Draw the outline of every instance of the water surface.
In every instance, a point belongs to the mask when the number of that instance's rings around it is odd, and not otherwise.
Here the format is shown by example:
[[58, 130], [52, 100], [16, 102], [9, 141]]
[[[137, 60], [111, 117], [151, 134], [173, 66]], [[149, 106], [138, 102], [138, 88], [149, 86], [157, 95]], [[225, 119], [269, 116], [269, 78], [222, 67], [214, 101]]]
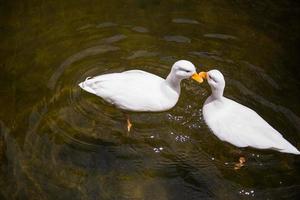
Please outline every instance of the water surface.
[[[126, 133], [126, 119], [121, 111], [79, 88], [77, 84], [89, 76], [138, 68], [166, 77], [175, 60], [184, 59], [192, 61], [199, 71], [217, 68], [224, 73], [227, 86], [224, 95], [254, 109], [296, 146], [300, 149], [299, 62], [298, 49], [300, 4], [293, 1], [180, 1], [139, 0], [122, 2], [113, 0], [105, 1], [0, 1], [0, 91], [1, 95], [0, 102], [0, 199], [231, 199], [296, 199], [300, 194], [300, 178], [299, 157], [275, 152], [250, 149], [239, 149], [218, 140], [204, 123], [201, 112], [202, 105], [210, 91], [206, 83], [201, 85], [186, 79], [182, 84], [182, 92], [178, 104], [170, 111], [158, 113], [130, 113], [134, 127], [130, 135]], [[241, 153], [247, 157], [247, 165], [239, 170], [233, 169]]]

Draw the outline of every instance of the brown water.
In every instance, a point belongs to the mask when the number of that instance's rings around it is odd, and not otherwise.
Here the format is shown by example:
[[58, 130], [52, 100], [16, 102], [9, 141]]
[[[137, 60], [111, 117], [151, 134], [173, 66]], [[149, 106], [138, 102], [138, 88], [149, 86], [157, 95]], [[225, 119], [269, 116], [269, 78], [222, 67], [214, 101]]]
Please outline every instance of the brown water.
[[300, 74], [298, 49], [300, 4], [295, 1], [188, 1], [179, 0], [167, 1], [153, 0], [117, 1], [0, 1], [0, 95], [0, 199], [182, 199], [296, 199], [300, 194], [300, 176], [299, 157], [275, 152], [250, 149], [240, 149], [247, 159], [246, 166], [237, 171], [232, 168], [239, 157], [239, 149], [218, 140], [210, 131], [202, 119], [201, 108], [210, 91], [206, 83], [201, 85], [187, 80], [182, 83], [182, 93], [178, 104], [170, 111], [159, 113], [131, 113], [134, 130], [127, 136], [123, 113], [97, 97], [81, 90], [77, 84], [89, 76], [138, 68], [165, 77], [176, 60], [185, 59], [192, 61], [200, 71], [217, 68], [224, 73], [227, 83], [225, 95], [255, 110], [284, 135], [291, 143], [300, 148], [300, 111], [299, 100]]

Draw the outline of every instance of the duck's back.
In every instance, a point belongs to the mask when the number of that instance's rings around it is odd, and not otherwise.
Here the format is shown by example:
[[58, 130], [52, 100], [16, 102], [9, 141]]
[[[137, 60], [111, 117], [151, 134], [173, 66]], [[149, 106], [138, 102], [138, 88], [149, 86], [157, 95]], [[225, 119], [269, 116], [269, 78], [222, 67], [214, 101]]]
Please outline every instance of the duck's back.
[[[174, 102], [168, 102], [168, 93], [167, 95], [164, 87], [163, 86], [165, 79], [150, 73], [144, 71], [138, 70], [131, 70], [120, 73], [116, 73], [106, 74], [94, 77], [83, 82], [79, 84], [81, 88], [100, 97], [122, 109], [134, 111], [160, 111], [168, 109], [173, 106]], [[175, 103], [178, 101], [176, 99]]]
[[292, 153], [299, 154], [299, 151], [283, 138], [281, 134], [271, 126], [261, 117], [257, 113], [251, 109], [236, 102], [227, 98], [223, 97], [221, 102], [215, 102], [208, 99], [205, 103], [203, 110], [203, 115], [205, 120], [208, 125], [212, 130], [217, 137], [234, 145], [240, 147], [245, 147], [250, 146], [255, 148], [264, 149], [275, 149], [282, 152]]

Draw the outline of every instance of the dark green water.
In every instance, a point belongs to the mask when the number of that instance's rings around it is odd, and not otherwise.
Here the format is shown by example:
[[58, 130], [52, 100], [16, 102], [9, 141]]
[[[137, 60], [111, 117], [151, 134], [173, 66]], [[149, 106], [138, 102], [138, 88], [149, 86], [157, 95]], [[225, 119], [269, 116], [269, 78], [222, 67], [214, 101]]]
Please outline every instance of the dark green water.
[[152, 0], [117, 1], [0, 1], [0, 199], [136, 199], [298, 199], [300, 194], [300, 167], [299, 157], [270, 151], [260, 151], [252, 149], [241, 149], [247, 159], [246, 166], [239, 170], [232, 169], [239, 156], [237, 148], [219, 141], [210, 131], [202, 119], [201, 110], [202, 104], [211, 91], [205, 82], [201, 85], [187, 80], [182, 83], [182, 94], [177, 105], [169, 111], [160, 113], [132, 113], [133, 130], [128, 137], [125, 127], [125, 119], [121, 111], [109, 105], [97, 97], [80, 90], [77, 84], [88, 76], [139, 68], [165, 77], [176, 60], [185, 59], [192, 61], [200, 71], [217, 68], [224, 73], [227, 83], [225, 95], [254, 109], [285, 136], [284, 137], [300, 149], [300, 117], [299, 94], [300, 62], [298, 50], [300, 4], [295, 1], [190, 1], [177, 0], [169, 1]]

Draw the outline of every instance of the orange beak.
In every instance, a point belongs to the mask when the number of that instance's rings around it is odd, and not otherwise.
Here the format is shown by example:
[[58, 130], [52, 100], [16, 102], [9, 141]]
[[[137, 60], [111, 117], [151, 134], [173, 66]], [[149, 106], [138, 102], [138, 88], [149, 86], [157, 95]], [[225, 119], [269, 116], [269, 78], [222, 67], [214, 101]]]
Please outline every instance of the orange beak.
[[195, 73], [194, 73], [191, 78], [200, 83], [202, 83], [204, 78], [205, 80], [207, 77], [207, 73], [205, 72], [201, 72], [199, 74]]

